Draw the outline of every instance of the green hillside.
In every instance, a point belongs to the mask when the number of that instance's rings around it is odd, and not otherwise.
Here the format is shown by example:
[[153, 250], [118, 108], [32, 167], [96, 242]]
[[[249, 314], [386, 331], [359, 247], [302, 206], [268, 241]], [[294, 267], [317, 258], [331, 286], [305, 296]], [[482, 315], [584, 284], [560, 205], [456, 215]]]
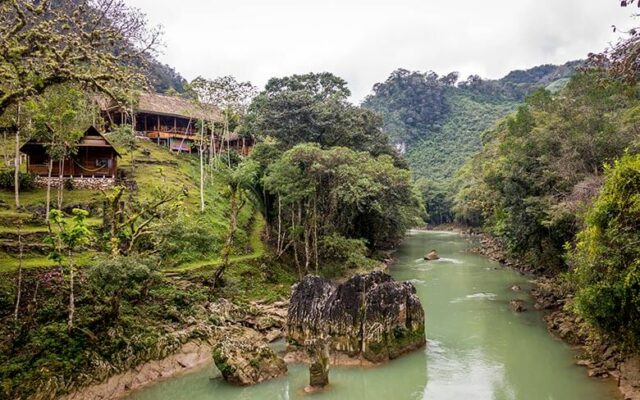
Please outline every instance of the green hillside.
[[450, 183], [467, 158], [482, 149], [482, 133], [502, 118], [513, 112], [526, 96], [538, 88], [545, 87], [555, 92], [566, 85], [568, 78], [579, 65], [579, 60], [559, 66], [544, 65], [525, 70], [513, 71], [500, 80], [485, 80], [475, 75], [459, 82], [457, 73], [440, 76], [432, 72], [412, 72], [401, 69], [393, 72], [387, 80], [374, 86], [373, 93], [364, 100], [363, 106], [381, 114], [384, 119], [384, 128], [390, 139], [405, 155], [415, 179], [419, 180], [432, 222], [439, 223], [451, 221], [450, 203], [451, 195]]
[[[131, 164], [131, 154], [125, 153], [119, 164], [123, 182], [130, 187], [126, 195], [140, 202], [149, 201], [157, 189], [180, 190], [183, 194], [181, 211], [171, 218], [171, 224], [159, 224], [158, 232], [167, 238], [162, 254], [164, 267], [171, 269], [183, 269], [195, 265], [207, 265], [210, 260], [217, 259], [227, 227], [226, 209], [229, 200], [222, 194], [223, 187], [214, 182], [206, 188], [205, 213], [199, 212], [198, 175], [198, 160], [196, 156], [184, 154], [174, 154], [149, 142], [142, 141], [134, 152], [134, 168]], [[24, 268], [50, 267], [56, 265], [46, 257], [50, 249], [44, 242], [49, 233], [44, 219], [45, 189], [34, 188], [21, 192], [21, 209], [15, 210], [13, 190], [0, 189], [0, 272], [10, 271], [18, 268], [18, 232], [22, 233], [22, 238], [25, 244]], [[96, 238], [101, 236], [105, 194], [97, 190], [66, 189], [63, 193], [64, 199], [62, 208], [68, 215], [73, 208], [81, 208], [89, 211], [88, 223], [95, 232]], [[259, 220], [254, 221], [252, 208], [247, 206], [239, 217], [240, 230], [235, 255], [242, 256], [252, 254], [251, 231], [252, 224], [262, 225]], [[93, 253], [100, 249], [89, 247], [81, 254], [78, 261], [82, 265], [91, 263]], [[56, 199], [56, 188], [52, 188], [52, 199]], [[174, 225], [175, 220], [182, 220], [180, 224]]]
[[459, 92], [453, 92], [448, 99], [451, 109], [450, 113], [442, 128], [427, 135], [423, 138], [408, 146], [405, 156], [413, 171], [415, 178], [426, 178], [439, 181], [451, 178], [469, 156], [476, 153], [481, 147], [481, 133], [492, 126], [496, 121], [513, 111], [518, 103], [514, 101], [506, 100], [494, 103], [475, 98]]

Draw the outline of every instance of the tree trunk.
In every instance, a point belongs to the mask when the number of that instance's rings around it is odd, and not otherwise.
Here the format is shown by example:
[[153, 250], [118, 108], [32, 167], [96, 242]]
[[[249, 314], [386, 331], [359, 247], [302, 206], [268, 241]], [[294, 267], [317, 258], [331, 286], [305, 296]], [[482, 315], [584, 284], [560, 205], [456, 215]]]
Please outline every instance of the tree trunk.
[[20, 123], [21, 111], [20, 104], [18, 104], [17, 109], [16, 130], [15, 149], [14, 184], [14, 188], [16, 209], [20, 207], [19, 175], [20, 169]]
[[201, 134], [199, 150], [200, 156], [200, 207], [202, 213], [205, 209], [204, 196], [204, 170], [203, 155], [204, 151], [203, 147], [204, 135], [204, 121], [202, 121], [201, 128]]
[[22, 291], [23, 253], [22, 233], [21, 228], [21, 224], [18, 224], [18, 234], [19, 256], [19, 267], [18, 272], [17, 287], [16, 300], [14, 312], [14, 320], [16, 324], [18, 321], [19, 311], [21, 299]]
[[237, 217], [239, 212], [238, 201], [238, 189], [232, 191], [230, 205], [230, 224], [226, 240], [222, 250], [222, 263], [215, 273], [212, 285], [212, 290], [215, 290], [224, 272], [228, 266], [230, 255], [234, 242], [237, 225]]
[[[310, 241], [311, 231], [310, 222], [306, 217], [304, 224], [302, 221], [302, 205], [300, 202], [298, 212], [299, 216], [299, 220], [303, 228], [303, 235], [305, 255], [305, 261], [304, 265], [305, 275], [309, 273], [309, 268], [311, 256], [311, 250]], [[309, 205], [307, 200], [307, 206]]]
[[280, 194], [278, 192], [278, 212], [277, 243], [277, 254], [280, 255], [282, 248], [282, 243], [283, 241], [281, 236], [282, 222], [282, 217], [281, 213], [282, 209], [282, 204]]
[[70, 283], [69, 307], [68, 322], [68, 329], [70, 333], [73, 328], [74, 323], [75, 305], [74, 278], [75, 272], [75, 268], [71, 250], [68, 254], [69, 256]]
[[3, 137], [2, 150], [4, 165], [9, 167], [10, 163], [10, 157], [8, 151], [8, 140], [7, 133], [3, 131]]
[[51, 184], [52, 172], [53, 160], [54, 159], [50, 158], [48, 168], [47, 188], [46, 191], [46, 218], [45, 218], [48, 224], [49, 218], [50, 209], [51, 195]]
[[319, 273], [318, 241], [317, 226], [317, 194], [314, 194], [313, 227], [313, 236], [314, 250], [315, 272], [317, 276]]
[[65, 165], [64, 156], [59, 162], [59, 178], [57, 196], [57, 209], [60, 210], [62, 209], [63, 196], [64, 174], [64, 169]]
[[291, 212], [292, 224], [292, 230], [293, 234], [292, 241], [294, 253], [294, 258], [298, 272], [299, 278], [301, 281], [303, 277], [297, 251], [297, 239], [295, 236], [295, 212], [293, 208], [292, 208]]
[[225, 134], [227, 145], [227, 152], [228, 166], [231, 167], [230, 153], [229, 134], [229, 125], [228, 118], [229, 117], [225, 116], [225, 130], [226, 134]]

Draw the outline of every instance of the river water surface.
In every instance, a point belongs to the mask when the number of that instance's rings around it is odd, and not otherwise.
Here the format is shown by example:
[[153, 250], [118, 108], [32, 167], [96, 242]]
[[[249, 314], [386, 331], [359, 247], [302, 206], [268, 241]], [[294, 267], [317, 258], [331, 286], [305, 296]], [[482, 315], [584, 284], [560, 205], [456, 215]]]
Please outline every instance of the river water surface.
[[[288, 375], [280, 379], [245, 388], [234, 387], [213, 376], [219, 375], [212, 366], [164, 381], [132, 394], [129, 400], [197, 400], [220, 399], [230, 400], [261, 399], [345, 399], [514, 400], [593, 400], [618, 399], [617, 390], [611, 381], [601, 381], [588, 378], [585, 370], [574, 365], [574, 357], [570, 348], [548, 334], [539, 312], [533, 311], [517, 314], [510, 311], [509, 300], [519, 298], [526, 301], [528, 308], [532, 309], [527, 293], [530, 286], [526, 278], [483, 257], [465, 251], [473, 245], [466, 239], [455, 233], [412, 231], [397, 253], [398, 261], [389, 269], [395, 279], [413, 281], [426, 312], [427, 348], [374, 368], [332, 368], [330, 372], [330, 386], [325, 392], [305, 396], [303, 389], [308, 379], [308, 370], [304, 366], [290, 365]], [[442, 258], [437, 261], [426, 262], [421, 258], [430, 249], [436, 249]], [[522, 286], [522, 292], [513, 292], [512, 285]]]

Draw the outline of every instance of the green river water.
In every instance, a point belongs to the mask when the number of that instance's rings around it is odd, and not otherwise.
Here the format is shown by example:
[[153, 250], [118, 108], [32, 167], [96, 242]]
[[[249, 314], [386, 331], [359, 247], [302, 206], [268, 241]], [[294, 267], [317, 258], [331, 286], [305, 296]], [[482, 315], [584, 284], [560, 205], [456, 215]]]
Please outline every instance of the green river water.
[[[591, 400], [618, 399], [617, 390], [610, 380], [603, 381], [587, 378], [586, 370], [574, 365], [574, 356], [570, 348], [548, 334], [539, 312], [531, 311], [520, 314], [512, 313], [508, 304], [511, 299], [520, 298], [532, 309], [527, 293], [530, 286], [525, 277], [502, 267], [484, 257], [466, 252], [472, 244], [461, 236], [453, 233], [412, 231], [397, 253], [398, 261], [389, 269], [395, 279], [413, 282], [425, 308], [428, 347], [375, 368], [332, 368], [330, 372], [331, 386], [324, 392], [308, 395], [302, 391], [308, 380], [308, 370], [302, 365], [289, 365], [289, 375], [280, 379], [245, 388], [234, 387], [213, 376], [219, 375], [212, 366], [164, 381], [132, 394], [128, 400], [195, 400], [218, 399], [230, 400], [267, 399], [374, 399], [485, 400]], [[432, 248], [437, 250], [442, 258], [434, 262], [424, 262], [422, 256]], [[510, 289], [516, 283], [524, 290], [516, 293]]]

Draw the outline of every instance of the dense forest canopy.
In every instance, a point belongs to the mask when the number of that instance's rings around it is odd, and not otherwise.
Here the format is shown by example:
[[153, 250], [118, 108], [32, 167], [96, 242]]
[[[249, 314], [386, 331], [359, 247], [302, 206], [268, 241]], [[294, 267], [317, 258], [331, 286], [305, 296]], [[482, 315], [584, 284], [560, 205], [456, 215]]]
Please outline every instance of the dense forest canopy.
[[450, 183], [456, 173], [466, 159], [481, 149], [481, 134], [515, 109], [522, 100], [536, 88], [549, 86], [550, 90], [557, 90], [567, 83], [567, 78], [583, 63], [576, 61], [559, 66], [544, 65], [525, 70], [513, 71], [500, 80], [486, 80], [474, 75], [459, 83], [456, 72], [441, 76], [431, 71], [425, 73], [400, 69], [392, 73], [386, 81], [375, 85], [372, 94], [365, 99], [362, 106], [381, 114], [384, 120], [384, 130], [394, 144], [405, 151], [405, 156], [423, 193], [432, 223], [452, 221], [451, 204], [452, 189]]

